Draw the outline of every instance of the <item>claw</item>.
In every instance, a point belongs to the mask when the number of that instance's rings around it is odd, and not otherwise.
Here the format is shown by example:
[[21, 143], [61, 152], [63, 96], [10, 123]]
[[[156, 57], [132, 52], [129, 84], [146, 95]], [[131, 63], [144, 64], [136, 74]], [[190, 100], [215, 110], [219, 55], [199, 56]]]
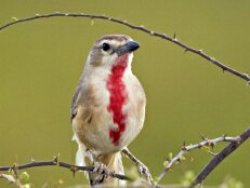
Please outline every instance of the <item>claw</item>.
[[104, 164], [100, 162], [94, 162], [94, 168], [93, 173], [101, 174], [106, 175], [108, 174], [108, 170], [105, 164]]
[[148, 178], [149, 179], [151, 179], [151, 175], [148, 168], [143, 164], [143, 163], [139, 162], [137, 164], [137, 169], [140, 174]]

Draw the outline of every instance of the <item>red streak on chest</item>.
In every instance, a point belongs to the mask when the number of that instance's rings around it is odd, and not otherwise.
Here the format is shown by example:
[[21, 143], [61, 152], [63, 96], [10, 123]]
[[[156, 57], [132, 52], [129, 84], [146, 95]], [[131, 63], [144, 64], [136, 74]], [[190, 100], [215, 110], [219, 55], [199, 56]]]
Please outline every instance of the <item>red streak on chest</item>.
[[122, 78], [125, 70], [127, 66], [128, 57], [128, 53], [118, 57], [118, 58], [116, 62], [113, 66], [111, 70], [111, 73], [108, 78], [107, 83], [107, 87], [109, 91], [110, 95], [110, 99], [108, 109], [108, 111], [112, 113], [113, 117], [113, 122], [117, 125], [117, 129], [110, 129], [109, 131], [109, 135], [111, 140], [114, 145], [118, 145], [119, 144], [119, 140], [126, 127], [125, 122], [127, 117], [126, 116], [122, 111], [124, 105], [127, 99], [127, 95], [125, 85], [123, 82]]

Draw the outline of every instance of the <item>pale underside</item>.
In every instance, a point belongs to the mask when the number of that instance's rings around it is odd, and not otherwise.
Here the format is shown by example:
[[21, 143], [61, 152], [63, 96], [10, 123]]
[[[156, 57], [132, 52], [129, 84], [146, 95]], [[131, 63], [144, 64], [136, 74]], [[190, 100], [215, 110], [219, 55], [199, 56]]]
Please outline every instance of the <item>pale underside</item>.
[[[97, 154], [102, 154], [119, 151], [124, 147], [128, 145], [138, 134], [142, 128], [144, 120], [145, 108], [145, 96], [142, 88], [139, 82], [129, 69], [124, 72], [123, 79], [128, 97], [127, 101], [122, 110], [125, 115], [126, 113], [126, 127], [119, 140], [119, 144], [117, 145], [113, 144], [111, 138], [110, 140], [109, 131], [110, 129], [117, 130], [118, 125], [113, 122], [112, 114], [108, 111], [107, 107], [109, 103], [109, 93], [106, 87], [106, 79], [102, 79], [108, 77], [109, 71], [105, 71], [102, 69], [95, 68], [91, 73], [95, 72], [94, 74], [88, 75], [88, 77], [83, 79], [88, 79], [88, 84], [83, 85], [79, 94], [76, 115], [72, 121], [73, 129], [79, 141], [85, 145], [86, 149], [91, 149]], [[103, 75], [99, 77], [95, 77], [94, 75]]]

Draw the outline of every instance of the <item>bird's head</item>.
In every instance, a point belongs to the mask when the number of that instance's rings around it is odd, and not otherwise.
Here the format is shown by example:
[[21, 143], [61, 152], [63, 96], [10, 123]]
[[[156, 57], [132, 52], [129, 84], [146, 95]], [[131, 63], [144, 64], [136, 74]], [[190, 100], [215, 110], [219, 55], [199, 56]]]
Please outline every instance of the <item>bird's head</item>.
[[115, 34], [117, 35], [106, 35], [97, 40], [91, 50], [88, 57], [88, 64], [95, 67], [102, 67], [109, 68], [116, 65], [120, 65], [125, 66], [130, 65], [131, 62], [133, 57], [133, 51], [134, 51], [139, 48], [139, 44], [137, 42], [133, 41], [131, 37], [125, 35], [121, 35]]

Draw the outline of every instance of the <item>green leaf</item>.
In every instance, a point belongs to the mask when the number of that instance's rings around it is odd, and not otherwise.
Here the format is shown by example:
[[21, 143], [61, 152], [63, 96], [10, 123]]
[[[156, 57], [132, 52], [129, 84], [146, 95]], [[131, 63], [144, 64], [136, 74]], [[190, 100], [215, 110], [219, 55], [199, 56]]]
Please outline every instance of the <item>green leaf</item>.
[[28, 183], [30, 179], [30, 175], [25, 171], [23, 172], [19, 175], [19, 180], [24, 184]]
[[170, 163], [168, 161], [164, 161], [163, 164], [164, 168], [165, 167]]
[[16, 17], [11, 17], [12, 20], [17, 21], [19, 19]]
[[169, 159], [171, 160], [173, 157], [173, 153], [171, 151], [168, 155]]

